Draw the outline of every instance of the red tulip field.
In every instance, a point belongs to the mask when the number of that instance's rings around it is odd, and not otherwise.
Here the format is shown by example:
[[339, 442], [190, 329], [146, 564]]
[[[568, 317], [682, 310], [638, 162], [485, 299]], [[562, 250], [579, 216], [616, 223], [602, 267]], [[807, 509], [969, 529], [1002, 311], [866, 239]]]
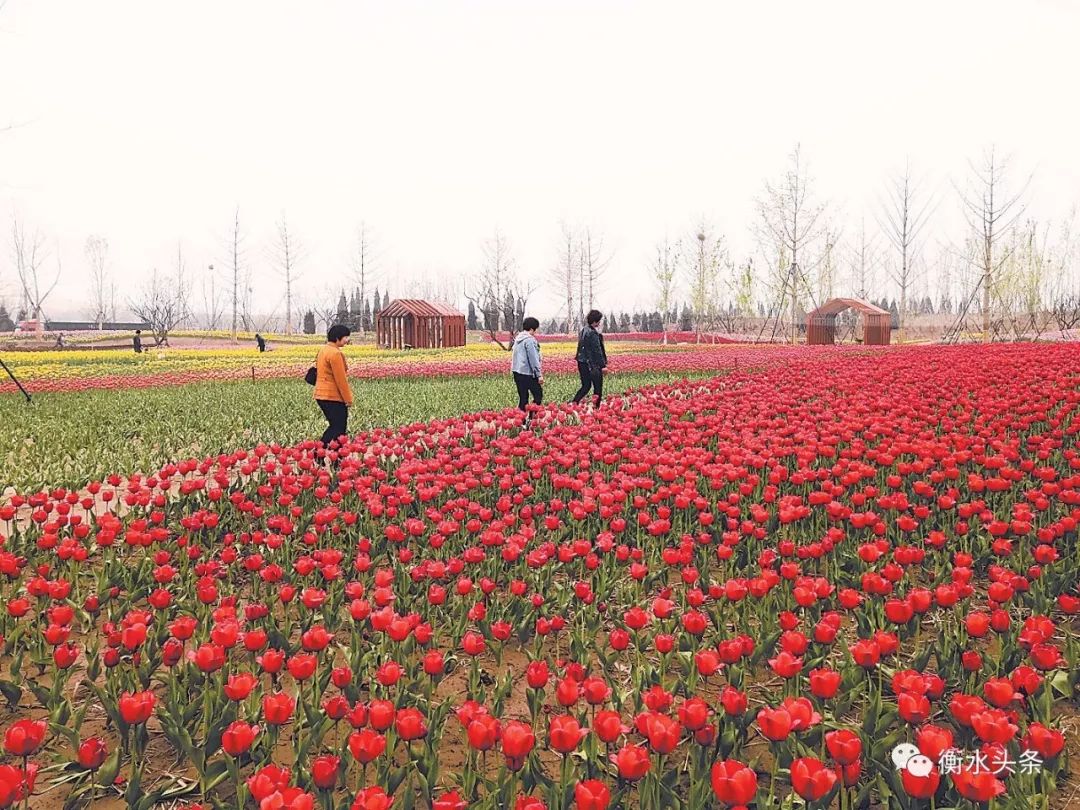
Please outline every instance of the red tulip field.
[[[527, 426], [511, 408], [367, 430], [340, 446], [263, 444], [213, 457], [169, 460], [153, 475], [120, 470], [100, 481], [0, 499], [0, 807], [213, 808], [402, 810], [813, 809], [1080, 808], [1080, 640], [1080, 349], [1074, 344], [1014, 345], [768, 352], [715, 378], [669, 382], [610, 396], [599, 409], [546, 405]], [[691, 367], [686, 346], [646, 362]]]

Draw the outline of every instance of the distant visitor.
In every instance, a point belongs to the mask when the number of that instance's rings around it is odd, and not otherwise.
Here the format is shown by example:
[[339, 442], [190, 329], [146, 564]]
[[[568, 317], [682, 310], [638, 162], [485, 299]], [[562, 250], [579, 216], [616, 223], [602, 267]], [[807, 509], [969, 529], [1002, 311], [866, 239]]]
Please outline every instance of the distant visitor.
[[133, 339], [133, 344], [134, 352], [138, 354], [142, 353], [143, 349], [142, 345], [141, 330], [136, 329]]
[[255, 340], [257, 344], [259, 352], [261, 353], [266, 351], [266, 342], [262, 335], [257, 333], [255, 336]]

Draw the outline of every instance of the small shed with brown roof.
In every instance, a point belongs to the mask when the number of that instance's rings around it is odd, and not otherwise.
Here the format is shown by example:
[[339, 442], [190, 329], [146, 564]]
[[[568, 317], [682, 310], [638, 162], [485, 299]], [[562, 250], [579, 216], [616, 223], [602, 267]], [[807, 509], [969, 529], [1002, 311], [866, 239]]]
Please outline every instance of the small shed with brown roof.
[[466, 320], [464, 314], [444, 304], [415, 299], [395, 299], [376, 314], [376, 338], [378, 347], [395, 349], [408, 348], [439, 348], [464, 346], [466, 342]]
[[868, 345], [889, 345], [891, 338], [891, 313], [862, 299], [850, 298], [836, 298], [828, 301], [807, 315], [807, 345], [830, 345], [836, 343], [836, 321], [839, 314], [850, 308], [863, 315], [863, 344]]

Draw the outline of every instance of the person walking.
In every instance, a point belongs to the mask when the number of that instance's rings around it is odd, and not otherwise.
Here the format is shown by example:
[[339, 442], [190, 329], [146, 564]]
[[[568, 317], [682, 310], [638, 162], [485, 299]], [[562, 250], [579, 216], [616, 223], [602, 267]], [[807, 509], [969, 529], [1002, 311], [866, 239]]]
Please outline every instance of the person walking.
[[530, 393], [536, 406], [541, 405], [543, 400], [543, 378], [540, 345], [535, 333], [539, 327], [539, 320], [533, 317], [526, 317], [523, 322], [523, 328], [515, 338], [512, 349], [512, 371], [518, 394], [518, 408], [527, 414], [526, 423], [531, 419], [527, 407]]
[[603, 376], [606, 372], [607, 360], [603, 337], [598, 328], [603, 317], [602, 313], [594, 309], [586, 315], [586, 326], [581, 329], [578, 339], [576, 359], [582, 385], [571, 401], [575, 404], [580, 403], [592, 389], [595, 398], [595, 405], [599, 405], [602, 396]]
[[262, 353], [266, 351], [266, 341], [261, 334], [256, 333], [255, 338], [258, 348], [258, 352]]
[[341, 348], [349, 342], [350, 329], [343, 325], [337, 324], [330, 327], [327, 334], [327, 342], [318, 353], [315, 364], [316, 374], [314, 397], [328, 422], [328, 427], [321, 437], [323, 447], [328, 447], [330, 442], [347, 435], [348, 410], [353, 402], [353, 396], [347, 377], [347, 365]]
[[142, 345], [141, 330], [137, 329], [134, 336], [133, 340], [133, 344], [134, 352], [138, 354], [142, 353], [143, 349]]

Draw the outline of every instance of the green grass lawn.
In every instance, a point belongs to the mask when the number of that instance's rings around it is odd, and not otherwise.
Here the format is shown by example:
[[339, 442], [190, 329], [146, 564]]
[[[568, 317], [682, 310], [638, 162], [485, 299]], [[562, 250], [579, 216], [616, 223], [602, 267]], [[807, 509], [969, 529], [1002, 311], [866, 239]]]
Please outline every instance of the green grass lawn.
[[[37, 395], [30, 406], [18, 395], [0, 395], [0, 492], [11, 486], [22, 493], [56, 487], [78, 487], [112, 473], [154, 472], [170, 460], [209, 456], [266, 443], [290, 444], [320, 436], [326, 424], [303, 381], [276, 380], [251, 383], [206, 383], [152, 389], [46, 394]], [[508, 377], [376, 380], [354, 383], [357, 400], [350, 415], [350, 431], [357, 432], [373, 427], [397, 425], [516, 405], [516, 391]], [[606, 393], [681, 379], [695, 374], [621, 373], [609, 378]], [[544, 392], [550, 402], [567, 401], [579, 385], [576, 375], [550, 375]]]

